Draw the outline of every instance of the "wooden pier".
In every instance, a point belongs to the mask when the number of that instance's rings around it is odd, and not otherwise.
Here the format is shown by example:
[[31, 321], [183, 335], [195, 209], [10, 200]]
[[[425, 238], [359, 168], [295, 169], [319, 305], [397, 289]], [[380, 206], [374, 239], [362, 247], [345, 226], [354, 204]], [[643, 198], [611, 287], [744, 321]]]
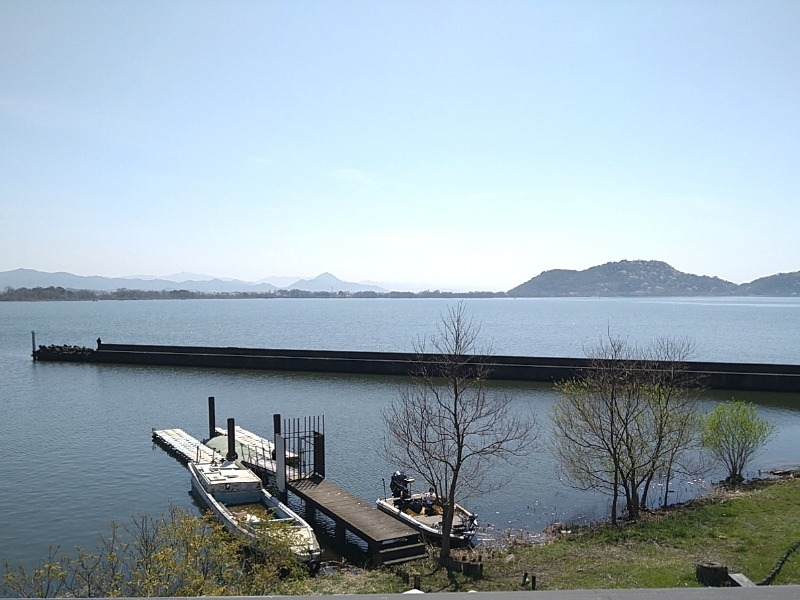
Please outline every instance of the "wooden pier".
[[335, 484], [321, 477], [314, 476], [310, 478], [287, 482], [288, 489], [306, 503], [306, 511], [312, 521], [313, 511], [318, 510], [334, 521], [337, 542], [344, 543], [346, 530], [367, 543], [373, 565], [391, 565], [427, 556], [426, 546], [422, 541], [418, 532], [376, 508], [374, 504], [368, 503], [344, 490]]
[[[273, 415], [273, 423], [277, 462], [276, 479], [279, 491], [290, 492], [305, 502], [307, 513], [313, 521], [314, 512], [319, 511], [334, 522], [336, 540], [344, 544], [347, 530], [367, 544], [370, 560], [373, 565], [394, 564], [424, 557], [427, 553], [426, 545], [422, 542], [419, 532], [377, 509], [376, 505], [355, 496], [325, 478], [325, 446], [324, 417], [312, 417], [281, 420], [280, 415]], [[284, 457], [297, 457], [291, 466]]]
[[[286, 491], [291, 492], [305, 503], [308, 520], [314, 525], [314, 512], [319, 511], [334, 522], [336, 541], [344, 544], [347, 530], [367, 544], [371, 565], [388, 565], [401, 563], [427, 556], [427, 549], [418, 532], [377, 509], [375, 504], [362, 500], [321, 476], [312, 472], [304, 473], [303, 462], [296, 463], [298, 455], [286, 448], [287, 459], [299, 467], [285, 466], [285, 481]], [[221, 460], [225, 454], [218, 446], [227, 436], [227, 430], [216, 428], [217, 435], [208, 442], [217, 447], [213, 449], [181, 429], [153, 429], [152, 433], [153, 441], [184, 463], [199, 461]], [[271, 441], [236, 425], [233, 429], [239, 460], [263, 479], [275, 478], [278, 467], [274, 458], [275, 445]]]

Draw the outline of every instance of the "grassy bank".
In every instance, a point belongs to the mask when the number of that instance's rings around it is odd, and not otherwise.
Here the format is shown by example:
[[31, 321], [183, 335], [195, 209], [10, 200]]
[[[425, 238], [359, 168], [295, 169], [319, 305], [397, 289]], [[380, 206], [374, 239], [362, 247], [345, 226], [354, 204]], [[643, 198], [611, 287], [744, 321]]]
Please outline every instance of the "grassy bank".
[[[800, 479], [791, 478], [775, 481], [756, 482], [739, 491], [722, 494], [715, 498], [693, 502], [683, 507], [650, 515], [636, 523], [628, 523], [618, 529], [603, 525], [573, 530], [550, 543], [537, 545], [511, 544], [506, 552], [481, 552], [484, 577], [476, 580], [438, 568], [432, 558], [405, 566], [407, 573], [420, 575], [421, 586], [424, 591], [523, 590], [522, 573], [535, 575], [537, 589], [637, 588], [698, 586], [695, 577], [695, 563], [713, 561], [727, 565], [730, 572], [740, 572], [756, 583], [768, 576], [780, 558], [800, 536]], [[397, 573], [387, 570], [334, 574], [308, 581], [309, 589], [298, 593], [389, 593], [409, 589]], [[773, 584], [800, 584], [800, 553], [799, 549], [787, 560]]]
[[[397, 593], [411, 589], [417, 577], [422, 591], [508, 591], [531, 589], [531, 578], [535, 577], [536, 589], [661, 588], [696, 586], [695, 565], [699, 562], [718, 562], [758, 583], [770, 575], [778, 561], [800, 538], [800, 477], [752, 483], [739, 491], [722, 494], [659, 513], [647, 514], [642, 520], [615, 528], [605, 525], [577, 528], [544, 545], [508, 540], [503, 550], [480, 549], [462, 553], [457, 558], [475, 571], [479, 566], [483, 577], [476, 578], [438, 567], [433, 547], [429, 558], [396, 568], [369, 570], [345, 568], [311, 577], [302, 569], [287, 566], [279, 543], [265, 559], [252, 563], [242, 559], [241, 541], [231, 537], [218, 522], [175, 509], [160, 518], [140, 517], [122, 531], [116, 526], [100, 545], [98, 554], [79, 551], [75, 557], [55, 553], [31, 571], [6, 564], [0, 583], [0, 596], [31, 597], [104, 595], [157, 596]], [[774, 585], [800, 584], [800, 550], [790, 556], [774, 579]]]

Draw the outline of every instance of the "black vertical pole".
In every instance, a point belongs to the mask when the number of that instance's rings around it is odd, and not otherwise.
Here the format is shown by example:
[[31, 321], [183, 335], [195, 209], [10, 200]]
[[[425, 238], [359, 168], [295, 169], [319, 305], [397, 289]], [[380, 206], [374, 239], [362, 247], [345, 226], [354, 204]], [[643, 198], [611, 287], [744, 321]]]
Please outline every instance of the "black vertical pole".
[[318, 473], [321, 477], [325, 478], [326, 462], [325, 435], [324, 434], [324, 414], [321, 417], [317, 419], [317, 435], [318, 437], [315, 443], [315, 448], [319, 449], [315, 451], [318, 453], [318, 463], [319, 469]]
[[212, 396], [208, 396], [208, 418], [209, 430], [208, 438], [209, 440], [213, 438], [217, 435], [215, 425], [216, 421], [215, 416], [215, 398]]
[[314, 473], [323, 478], [325, 477], [325, 453], [324, 434], [317, 431], [313, 431], [314, 441]]
[[310, 458], [308, 454], [308, 432], [310, 428], [308, 421], [311, 420], [304, 416], [303, 427], [301, 431], [301, 443], [303, 443], [302, 466], [302, 473], [306, 473], [309, 472], [309, 466], [313, 469], [313, 465], [309, 465], [313, 457]]
[[282, 435], [281, 426], [281, 415], [277, 413], [273, 413], [273, 454], [272, 459], [277, 461], [277, 436]]
[[281, 415], [279, 414], [273, 414], [273, 424], [274, 434], [279, 435], [277, 434], [281, 434]]
[[236, 460], [238, 456], [235, 449], [236, 448], [235, 441], [235, 423], [233, 418], [227, 418], [228, 444], [228, 452], [226, 456], [226, 460], [231, 461]]

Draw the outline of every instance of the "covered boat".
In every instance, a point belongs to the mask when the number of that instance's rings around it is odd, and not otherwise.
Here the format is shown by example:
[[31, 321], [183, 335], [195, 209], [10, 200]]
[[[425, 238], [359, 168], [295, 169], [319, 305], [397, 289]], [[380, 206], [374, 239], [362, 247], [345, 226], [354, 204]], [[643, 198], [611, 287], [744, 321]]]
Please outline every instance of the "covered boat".
[[271, 536], [279, 536], [288, 542], [298, 559], [314, 571], [319, 567], [321, 550], [311, 527], [297, 514], [264, 489], [261, 479], [252, 471], [236, 460], [204, 462], [189, 462], [193, 490], [202, 501], [221, 521], [228, 530], [245, 538], [253, 549], [260, 550], [257, 546], [258, 537], [261, 532]]
[[[441, 501], [432, 488], [426, 493], [412, 493], [411, 486], [415, 479], [406, 476], [403, 472], [398, 471], [391, 477], [390, 488], [393, 496], [377, 500], [377, 508], [417, 530], [431, 543], [441, 543], [443, 511]], [[466, 547], [470, 545], [477, 531], [477, 516], [456, 503], [450, 537], [451, 547]]]

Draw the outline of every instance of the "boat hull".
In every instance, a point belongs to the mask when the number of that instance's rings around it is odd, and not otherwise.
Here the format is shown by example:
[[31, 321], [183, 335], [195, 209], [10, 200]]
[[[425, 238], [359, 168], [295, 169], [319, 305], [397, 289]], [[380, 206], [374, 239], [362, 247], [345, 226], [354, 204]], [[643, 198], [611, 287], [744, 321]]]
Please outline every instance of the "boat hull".
[[[441, 544], [442, 540], [441, 521], [442, 517], [440, 511], [425, 511], [422, 494], [416, 494], [404, 500], [392, 497], [376, 500], [377, 508], [416, 530], [421, 534], [428, 543]], [[456, 504], [453, 526], [450, 536], [451, 547], [458, 548], [469, 547], [472, 543], [477, 530], [477, 520], [476, 516], [460, 505]]]
[[[269, 523], [276, 527], [271, 534], [284, 536], [291, 546], [297, 559], [308, 566], [312, 571], [318, 568], [320, 560], [321, 550], [311, 527], [297, 514], [261, 487], [256, 490], [230, 490], [218, 489], [209, 491], [209, 486], [201, 471], [201, 467], [191, 462], [189, 466], [193, 491], [198, 498], [219, 520], [228, 531], [246, 540], [249, 547], [258, 552], [263, 552], [263, 548], [258, 544], [258, 524]], [[254, 506], [260, 507], [258, 511], [262, 518], [257, 518], [252, 516]], [[270, 515], [269, 519], [263, 515]]]

